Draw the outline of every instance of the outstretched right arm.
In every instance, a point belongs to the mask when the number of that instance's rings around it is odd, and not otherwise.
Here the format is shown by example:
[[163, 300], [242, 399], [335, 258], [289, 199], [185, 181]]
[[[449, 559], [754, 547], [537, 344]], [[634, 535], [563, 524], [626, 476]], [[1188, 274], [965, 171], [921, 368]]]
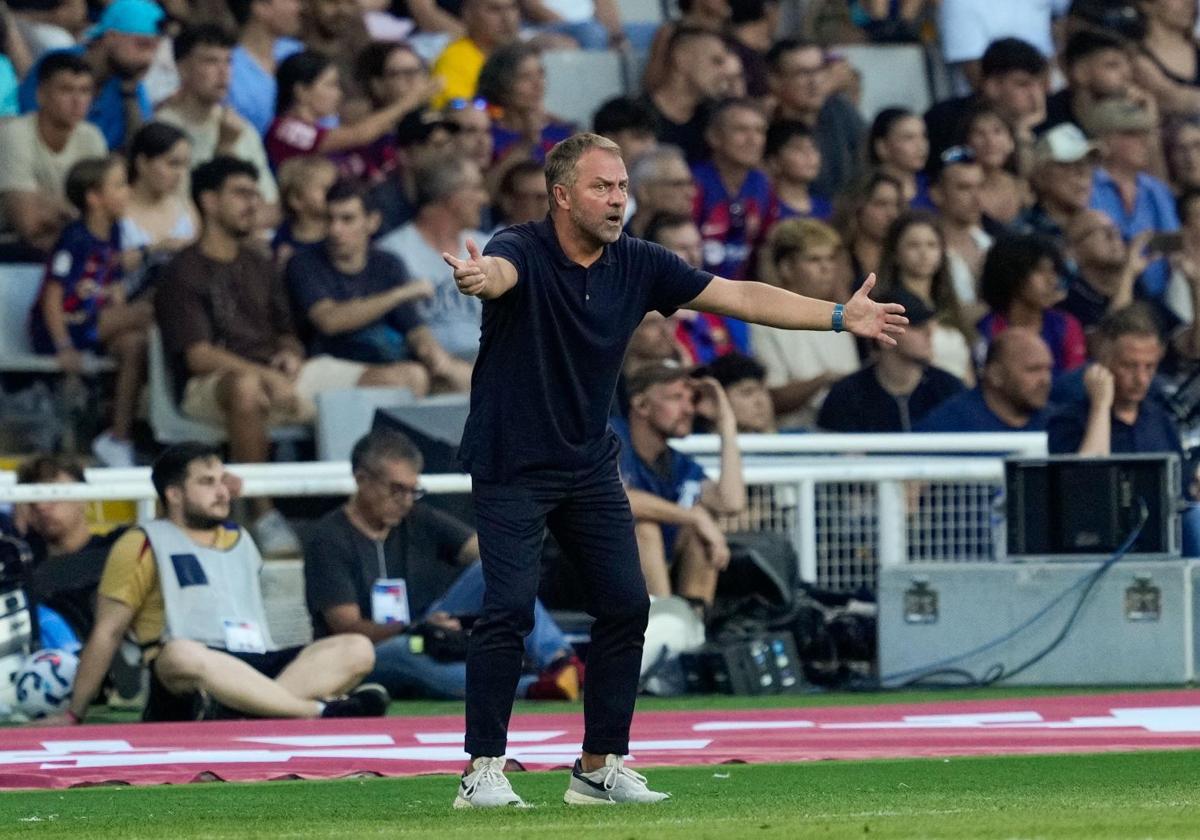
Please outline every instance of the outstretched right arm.
[[464, 260], [443, 251], [442, 258], [453, 270], [453, 274], [457, 287], [461, 293], [487, 300], [501, 297], [516, 285], [518, 278], [516, 267], [505, 258], [492, 256], [482, 256], [476, 243], [469, 238], [466, 242], [468, 258]]

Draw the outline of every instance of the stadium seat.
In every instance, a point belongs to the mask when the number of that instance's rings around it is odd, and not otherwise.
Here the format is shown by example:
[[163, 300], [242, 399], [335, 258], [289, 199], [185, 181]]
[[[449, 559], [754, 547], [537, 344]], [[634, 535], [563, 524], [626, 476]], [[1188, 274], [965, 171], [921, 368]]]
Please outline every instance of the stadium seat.
[[317, 395], [316, 448], [317, 459], [324, 461], [348, 461], [352, 449], [357, 440], [371, 429], [376, 410], [411, 404], [415, 400], [410, 390], [398, 388], [354, 388], [329, 390]]
[[933, 102], [924, 49], [916, 45], [845, 45], [831, 48], [831, 52], [842, 54], [862, 75], [862, 95], [859, 109], [864, 119], [870, 122], [880, 110], [893, 106], [905, 107], [918, 114], [923, 114]]
[[581, 128], [590, 129], [593, 115], [603, 102], [627, 92], [626, 73], [622, 56], [614, 51], [555, 50], [543, 53], [543, 63], [546, 71], [547, 87], [545, 101], [547, 110], [555, 116], [574, 123]]
[[[28, 320], [30, 311], [39, 293], [44, 267], [40, 264], [0, 264], [0, 371], [30, 373], [61, 373], [61, 367], [54, 357], [34, 353], [29, 341]], [[112, 359], [86, 354], [84, 364], [84, 373], [93, 374], [114, 370]]]

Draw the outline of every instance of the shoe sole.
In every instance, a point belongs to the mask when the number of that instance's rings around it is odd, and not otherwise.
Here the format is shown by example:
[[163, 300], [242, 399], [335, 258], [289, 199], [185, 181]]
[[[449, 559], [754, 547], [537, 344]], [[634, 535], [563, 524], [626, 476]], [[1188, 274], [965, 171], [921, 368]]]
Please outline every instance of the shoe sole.
[[578, 806], [611, 805], [615, 805], [619, 803], [611, 799], [602, 798], [579, 792], [569, 787], [564, 794], [563, 800], [565, 804]]
[[456, 796], [453, 805], [453, 809], [493, 808], [503, 808], [507, 807], [524, 809], [532, 807], [519, 799], [517, 802], [503, 803], [499, 803], [495, 805], [479, 805], [465, 798], [460, 794]]

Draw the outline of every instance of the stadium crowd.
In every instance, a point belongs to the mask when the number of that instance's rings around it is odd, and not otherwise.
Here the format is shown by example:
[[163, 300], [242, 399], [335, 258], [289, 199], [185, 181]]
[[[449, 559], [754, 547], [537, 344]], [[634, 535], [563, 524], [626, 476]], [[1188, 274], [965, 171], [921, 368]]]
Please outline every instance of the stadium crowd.
[[[415, 397], [468, 392], [483, 311], [479, 299], [460, 295], [442, 255], [548, 213], [542, 163], [550, 147], [577, 131], [594, 131], [620, 145], [630, 174], [626, 229], [715, 274], [843, 302], [874, 273], [878, 299], [904, 304], [910, 324], [896, 346], [867, 346], [846, 333], [782, 331], [691, 311], [649, 315], [634, 334], [613, 413], [648, 589], [709, 605], [730, 551], [721, 524], [747, 506], [735, 433], [1047, 430], [1053, 453], [1183, 452], [1177, 389], [1200, 365], [1200, 47], [1196, 0], [807, 0], [684, 0], [661, 26], [623, 21], [615, 0], [111, 0], [7, 0], [0, 12], [0, 261], [46, 266], [29, 320], [29, 346], [78, 376], [89, 354], [110, 356], [116, 365], [93, 455], [110, 467], [152, 460], [157, 452], [135, 435], [151, 342], [160, 342], [181, 413], [226, 429], [229, 463], [269, 461], [272, 427], [313, 423], [320, 391], [361, 386], [408, 389]], [[416, 657], [401, 628], [413, 620], [451, 637], [480, 589], [472, 530], [417, 503], [422, 454], [401, 438], [383, 436], [355, 449], [356, 496], [324, 520], [306, 546], [268, 499], [253, 499], [250, 533], [262, 555], [306, 553], [309, 607], [320, 638], [372, 641], [293, 654], [305, 669], [325, 655], [341, 662], [331, 696], [369, 674], [392, 690], [461, 697], [461, 668]], [[146, 537], [93, 538], [79, 513], [33, 505], [19, 523], [45, 545], [40, 586], [80, 637], [106, 640], [99, 657], [131, 627], [144, 645], [163, 630], [163, 597], [144, 573]], [[952, 94], [922, 113], [903, 100], [870, 115], [858, 110], [864, 81], [836, 45], [915, 43], [943, 70]], [[545, 50], [614, 50], [641, 70], [635, 92], [604, 102], [587, 125], [573, 125], [546, 108]], [[165, 647], [160, 686], [175, 694], [204, 688], [231, 708], [303, 716], [322, 713], [321, 698], [262, 687], [269, 701], [244, 701], [234, 665]], [[372, 584], [405, 575], [391, 564], [398, 551], [412, 564], [438, 560], [465, 568], [447, 591], [422, 593], [399, 626], [372, 619]], [[532, 696], [575, 696], [582, 667], [553, 621], [541, 613], [526, 655], [537, 667], [521, 688]], [[713, 482], [668, 443], [700, 427], [722, 435], [721, 477]], [[169, 514], [182, 522], [189, 465], [217, 472], [218, 452], [198, 449], [168, 469], [159, 492]], [[77, 467], [54, 459], [31, 462], [22, 480], [76, 480]]]

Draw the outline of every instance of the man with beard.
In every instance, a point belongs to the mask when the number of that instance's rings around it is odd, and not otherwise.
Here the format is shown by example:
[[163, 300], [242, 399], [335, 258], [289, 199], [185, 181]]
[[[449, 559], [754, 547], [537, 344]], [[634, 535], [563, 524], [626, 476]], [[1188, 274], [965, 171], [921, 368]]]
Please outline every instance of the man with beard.
[[[90, 67], [95, 80], [95, 95], [87, 118], [101, 130], [110, 150], [120, 150], [143, 122], [151, 119], [153, 108], [143, 80], [152, 64], [159, 45], [159, 25], [165, 15], [160, 7], [149, 0], [116, 0], [104, 10], [98, 23], [89, 31], [87, 43], [62, 51], [80, 55]], [[35, 65], [18, 90], [21, 112], [26, 113], [38, 109], [37, 95], [38, 73]]]
[[1027, 328], [1013, 327], [1001, 334], [989, 345], [979, 385], [948, 400], [936, 408], [914, 427], [917, 432], [980, 432], [1041, 431], [1046, 428], [1047, 418], [1046, 408], [1051, 389], [1053, 361], [1049, 348], [1037, 333]]
[[545, 527], [578, 562], [593, 623], [585, 689], [585, 737], [564, 800], [573, 805], [663, 801], [668, 795], [648, 789], [645, 778], [625, 767], [649, 607], [629, 503], [617, 469], [618, 441], [608, 425], [608, 415], [629, 337], [650, 309], [667, 314], [682, 306], [789, 329], [844, 330], [888, 344], [904, 330], [903, 306], [871, 302], [872, 276], [846, 305], [805, 298], [764, 284], [720, 278], [690, 266], [660, 246], [621, 235], [629, 181], [618, 145], [597, 135], [580, 133], [557, 144], [547, 155], [545, 177], [552, 204], [547, 219], [508, 228], [489, 241], [485, 255], [469, 240], [465, 259], [446, 253], [460, 292], [484, 299], [480, 352], [472, 380], [471, 407], [459, 454], [472, 476], [472, 492], [486, 590], [481, 615], [473, 627], [468, 651], [465, 750], [470, 757], [454, 805], [460, 808], [522, 805], [503, 773], [509, 719], [523, 656], [523, 638], [532, 626]]
[[81, 655], [70, 706], [63, 715], [46, 721], [47, 725], [81, 724], [100, 687], [117, 648], [129, 631], [140, 646], [151, 677], [150, 696], [142, 717], [156, 721], [187, 720], [215, 714], [267, 718], [297, 718], [379, 716], [385, 713], [389, 697], [380, 686], [358, 684], [374, 665], [374, 649], [367, 637], [352, 633], [333, 636], [304, 647], [280, 648], [271, 641], [259, 581], [262, 559], [252, 539], [230, 522], [230, 492], [218, 449], [186, 442], [166, 449], [155, 462], [150, 476], [167, 515], [130, 530], [113, 546], [101, 577], [95, 625]]

